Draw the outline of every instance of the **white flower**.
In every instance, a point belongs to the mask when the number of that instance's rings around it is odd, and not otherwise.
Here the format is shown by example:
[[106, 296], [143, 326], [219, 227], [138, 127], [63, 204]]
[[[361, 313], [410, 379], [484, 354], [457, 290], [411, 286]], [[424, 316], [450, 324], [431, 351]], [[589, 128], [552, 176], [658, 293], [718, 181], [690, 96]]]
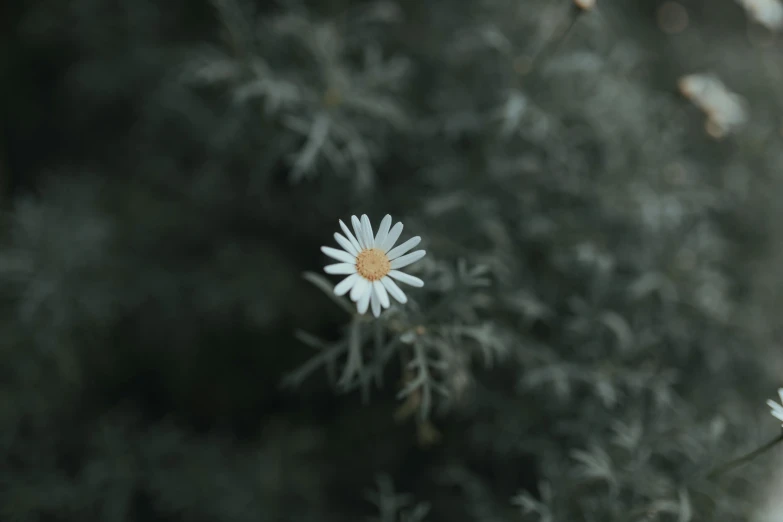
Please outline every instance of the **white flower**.
[[402, 304], [407, 303], [407, 297], [394, 280], [416, 287], [422, 287], [425, 283], [420, 279], [397, 270], [403, 268], [423, 258], [427, 252], [423, 250], [407, 253], [422, 241], [418, 235], [396, 247], [394, 245], [400, 236], [404, 225], [399, 222], [392, 227], [392, 219], [389, 214], [384, 217], [375, 236], [367, 215], [362, 215], [361, 220], [355, 216], [351, 217], [354, 233], [340, 220], [340, 225], [345, 235], [335, 232], [334, 237], [342, 249], [337, 249], [325, 246], [320, 249], [328, 256], [340, 262], [325, 267], [325, 273], [349, 275], [334, 287], [334, 293], [340, 297], [350, 291], [350, 299], [357, 303], [357, 311], [361, 314], [365, 314], [371, 304], [374, 317], [380, 317], [381, 309], [390, 307], [389, 294]]
[[746, 10], [751, 18], [768, 29], [772, 31], [780, 30], [783, 26], [783, 4], [778, 0], [738, 0], [738, 3], [742, 5]]
[[742, 97], [730, 91], [716, 76], [709, 74], [690, 74], [679, 78], [678, 85], [680, 92], [706, 114], [707, 118], [705, 125], [707, 131], [713, 138], [721, 138], [736, 130], [748, 121], [748, 112], [747, 101]]
[[778, 391], [781, 401], [781, 405], [772, 400], [768, 400], [767, 403], [771, 409], [771, 413], [774, 417], [783, 422], [783, 388], [779, 388]]

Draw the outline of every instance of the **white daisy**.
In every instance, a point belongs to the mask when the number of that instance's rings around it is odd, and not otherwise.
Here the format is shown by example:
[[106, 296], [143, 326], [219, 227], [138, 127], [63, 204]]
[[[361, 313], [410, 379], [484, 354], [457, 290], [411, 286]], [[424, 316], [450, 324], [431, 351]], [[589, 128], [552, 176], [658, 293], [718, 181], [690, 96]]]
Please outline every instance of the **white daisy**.
[[715, 75], [699, 73], [682, 76], [678, 81], [678, 86], [681, 93], [704, 112], [707, 117], [705, 125], [707, 131], [713, 138], [721, 138], [736, 130], [748, 121], [748, 110], [747, 101], [742, 97], [732, 92]]
[[355, 216], [351, 217], [354, 233], [340, 220], [340, 225], [345, 235], [335, 232], [334, 237], [342, 249], [337, 249], [325, 246], [320, 249], [328, 256], [340, 262], [325, 267], [325, 273], [349, 275], [334, 287], [334, 292], [338, 297], [350, 292], [350, 299], [357, 303], [357, 311], [363, 315], [371, 305], [374, 317], [380, 317], [381, 309], [390, 307], [389, 294], [402, 304], [407, 303], [407, 297], [394, 280], [416, 287], [421, 287], [425, 284], [421, 279], [404, 273], [399, 270], [423, 258], [426, 253], [423, 249], [407, 253], [422, 241], [418, 235], [396, 247], [394, 245], [400, 236], [404, 225], [399, 222], [392, 227], [392, 219], [389, 214], [384, 217], [375, 236], [367, 215], [362, 215], [361, 220]]
[[768, 400], [767, 403], [771, 409], [771, 413], [774, 417], [783, 422], [783, 388], [779, 388], [778, 391], [781, 401], [781, 405], [772, 400]]
[[783, 3], [779, 0], [737, 0], [744, 7], [751, 18], [771, 31], [780, 30], [783, 26]]

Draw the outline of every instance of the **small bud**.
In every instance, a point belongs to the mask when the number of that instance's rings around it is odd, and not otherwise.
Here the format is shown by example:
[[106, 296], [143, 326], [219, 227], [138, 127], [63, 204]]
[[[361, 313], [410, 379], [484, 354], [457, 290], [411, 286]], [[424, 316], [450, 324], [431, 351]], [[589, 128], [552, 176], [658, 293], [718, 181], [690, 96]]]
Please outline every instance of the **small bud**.
[[586, 11], [590, 10], [595, 7], [596, 1], [597, 0], [574, 0], [574, 4], [579, 8], [584, 11]]

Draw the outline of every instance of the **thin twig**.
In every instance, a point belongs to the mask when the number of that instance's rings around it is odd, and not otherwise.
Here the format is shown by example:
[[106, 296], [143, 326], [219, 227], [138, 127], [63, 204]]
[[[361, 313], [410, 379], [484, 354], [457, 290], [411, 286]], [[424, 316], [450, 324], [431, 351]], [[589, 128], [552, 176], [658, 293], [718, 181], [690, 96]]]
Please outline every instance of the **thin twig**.
[[712, 479], [748, 462], [754, 458], [770, 449], [783, 440], [783, 431], [780, 435], [766, 444], [758, 448], [743, 456], [728, 462], [712, 470], [707, 476], [708, 479]]

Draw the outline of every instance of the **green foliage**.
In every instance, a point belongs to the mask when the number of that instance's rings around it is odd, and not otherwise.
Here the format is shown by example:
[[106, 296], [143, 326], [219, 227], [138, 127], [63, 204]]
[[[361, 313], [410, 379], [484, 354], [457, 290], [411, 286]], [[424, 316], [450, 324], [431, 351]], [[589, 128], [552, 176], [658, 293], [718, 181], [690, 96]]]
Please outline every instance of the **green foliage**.
[[[666, 36], [640, 7], [607, 1], [582, 14], [569, 1], [279, 2], [271, 7], [238, 0], [121, 3], [78, 0], [64, 3], [32, 2], [21, 11], [9, 67], [7, 139], [0, 174], [10, 178], [0, 254], [4, 341], [0, 358], [0, 521], [74, 520], [311, 521], [370, 520], [381, 522], [748, 520], [756, 510], [768, 467], [758, 461], [710, 480], [707, 471], [766, 442], [778, 427], [763, 407], [780, 383], [777, 313], [780, 303], [781, 90], [780, 41], [765, 47], [748, 43], [745, 20], [734, 3], [695, 10], [686, 33]], [[375, 221], [388, 212], [401, 219], [429, 254], [411, 270], [427, 284], [377, 319], [356, 316], [349, 301], [334, 296], [317, 247], [329, 243], [339, 218], [366, 213]], [[749, 101], [747, 124], [718, 142], [705, 133], [702, 114], [676, 91], [679, 76], [709, 70]], [[51, 76], [45, 99], [34, 66]], [[361, 497], [377, 476], [377, 490]]]

